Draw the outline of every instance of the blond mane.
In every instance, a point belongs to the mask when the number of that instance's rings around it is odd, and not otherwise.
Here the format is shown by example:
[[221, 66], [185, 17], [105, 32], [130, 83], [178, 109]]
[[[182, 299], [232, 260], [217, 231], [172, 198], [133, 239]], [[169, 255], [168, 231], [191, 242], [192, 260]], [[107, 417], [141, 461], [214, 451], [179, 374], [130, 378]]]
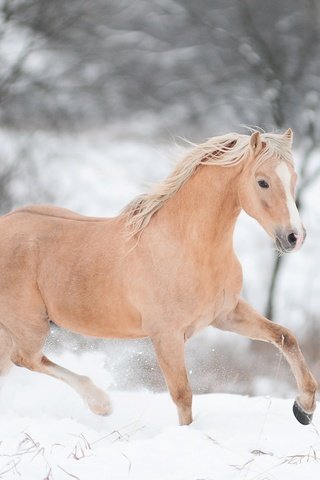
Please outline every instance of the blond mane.
[[[154, 186], [152, 192], [140, 195], [127, 205], [120, 214], [126, 216], [126, 223], [129, 228], [129, 233], [130, 237], [140, 234], [146, 227], [149, 223], [152, 217], [164, 204], [169, 199], [180, 189], [195, 172], [199, 165], [217, 165], [223, 167], [231, 167], [245, 161], [249, 155], [249, 145], [250, 135], [246, 135], [235, 133], [230, 133], [225, 135], [213, 137], [201, 144], [191, 144], [194, 148], [187, 152], [185, 156], [181, 159], [174, 170], [165, 180]], [[272, 133], [261, 133], [261, 139], [266, 145], [261, 154], [257, 156], [257, 166], [271, 158], [280, 158], [292, 163], [291, 148], [291, 143], [289, 139], [283, 135]]]

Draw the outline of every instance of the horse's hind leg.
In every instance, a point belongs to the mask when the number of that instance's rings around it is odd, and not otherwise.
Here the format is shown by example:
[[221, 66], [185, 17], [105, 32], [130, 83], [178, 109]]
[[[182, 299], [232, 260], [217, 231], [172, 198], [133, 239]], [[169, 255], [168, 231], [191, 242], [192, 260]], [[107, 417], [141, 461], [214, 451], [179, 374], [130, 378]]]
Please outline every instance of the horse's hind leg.
[[26, 365], [29, 369], [52, 376], [65, 382], [78, 393], [89, 407], [93, 413], [101, 415], [107, 415], [111, 413], [111, 407], [109, 399], [106, 393], [97, 387], [88, 377], [79, 375], [56, 364], [43, 355], [39, 360], [28, 366]]
[[[111, 414], [111, 409], [109, 399], [105, 392], [100, 389], [87, 377], [76, 374], [52, 362], [43, 355], [42, 351], [49, 329], [48, 321], [40, 318], [36, 321], [34, 317], [32, 321], [22, 323], [18, 333], [12, 333], [14, 345], [14, 350], [12, 356], [12, 360], [14, 364], [27, 368], [32, 371], [40, 372], [61, 380], [65, 382], [79, 394], [87, 404], [93, 413], [103, 415]], [[29, 328], [24, 328], [27, 324]]]
[[93, 413], [101, 415], [107, 415], [111, 413], [111, 408], [109, 399], [105, 392], [98, 388], [88, 377], [79, 375], [72, 372], [52, 362], [46, 357], [42, 353], [35, 355], [26, 354], [25, 352], [19, 350], [19, 354], [12, 361], [18, 366], [22, 366], [29, 369], [29, 370], [46, 374], [63, 381], [66, 383], [78, 393], [89, 407]]

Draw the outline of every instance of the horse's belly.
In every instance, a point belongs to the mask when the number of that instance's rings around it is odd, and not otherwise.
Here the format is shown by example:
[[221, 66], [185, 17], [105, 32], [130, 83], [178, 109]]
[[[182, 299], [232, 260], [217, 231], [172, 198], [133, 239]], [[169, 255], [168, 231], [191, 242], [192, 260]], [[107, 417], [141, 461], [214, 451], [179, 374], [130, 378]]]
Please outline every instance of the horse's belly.
[[97, 295], [92, 292], [87, 297], [83, 295], [64, 295], [61, 291], [59, 296], [51, 296], [46, 304], [50, 320], [62, 327], [81, 334], [98, 337], [109, 338], [137, 338], [146, 336], [146, 334], [142, 329], [141, 317], [138, 311], [128, 302], [124, 296], [111, 295], [109, 291], [109, 296], [103, 295]]
[[57, 315], [50, 315], [50, 319], [57, 325], [79, 334], [103, 338], [141, 338], [148, 335], [142, 330], [139, 320], [137, 318], [133, 318], [129, 316], [118, 318], [112, 316], [104, 317], [98, 316], [82, 318], [83, 317], [75, 317], [71, 315], [66, 316], [62, 314]]

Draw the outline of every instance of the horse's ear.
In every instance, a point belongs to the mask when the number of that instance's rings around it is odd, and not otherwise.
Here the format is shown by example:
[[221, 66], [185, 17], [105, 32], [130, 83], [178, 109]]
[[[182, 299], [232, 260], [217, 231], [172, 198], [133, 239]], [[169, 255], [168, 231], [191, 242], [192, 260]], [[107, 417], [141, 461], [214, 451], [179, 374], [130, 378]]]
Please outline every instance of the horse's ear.
[[260, 133], [259, 131], [252, 133], [251, 137], [250, 138], [250, 147], [253, 152], [253, 153], [257, 153], [262, 149], [263, 145], [263, 144]]
[[288, 128], [284, 134], [282, 135], [290, 141], [290, 144], [292, 144], [293, 140], [293, 132], [291, 128]]

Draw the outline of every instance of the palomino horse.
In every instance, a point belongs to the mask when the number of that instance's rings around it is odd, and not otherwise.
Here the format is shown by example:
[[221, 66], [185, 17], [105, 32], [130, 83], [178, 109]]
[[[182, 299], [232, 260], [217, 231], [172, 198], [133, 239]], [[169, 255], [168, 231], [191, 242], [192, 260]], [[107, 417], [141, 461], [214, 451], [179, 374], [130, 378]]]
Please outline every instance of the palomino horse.
[[207, 325], [238, 333], [251, 338], [272, 343], [282, 351], [290, 365], [297, 383], [299, 394], [294, 404], [294, 414], [302, 424], [310, 423], [315, 406], [316, 382], [309, 370], [295, 338], [289, 330], [266, 319], [240, 298], [242, 270], [233, 248], [233, 231], [239, 212], [243, 209], [263, 226], [281, 252], [296, 250], [303, 244], [305, 233], [294, 200], [296, 178], [291, 153], [292, 133], [290, 129], [283, 135], [255, 132], [251, 136], [232, 133], [211, 139], [191, 150], [177, 166], [173, 173], [150, 193], [137, 198], [117, 217], [101, 219], [85, 217], [61, 208], [46, 206], [30, 206], [15, 211], [1, 217], [0, 260], [0, 278], [1, 366], [3, 371], [10, 362], [63, 380], [78, 392], [95, 414], [110, 414], [110, 405], [107, 395], [93, 384], [89, 378], [75, 374], [53, 363], [43, 355], [42, 350], [49, 331], [49, 320], [78, 333], [107, 338], [151, 338], [170, 393], [178, 409], [180, 424], [192, 423], [192, 397], [184, 361], [184, 342]]

